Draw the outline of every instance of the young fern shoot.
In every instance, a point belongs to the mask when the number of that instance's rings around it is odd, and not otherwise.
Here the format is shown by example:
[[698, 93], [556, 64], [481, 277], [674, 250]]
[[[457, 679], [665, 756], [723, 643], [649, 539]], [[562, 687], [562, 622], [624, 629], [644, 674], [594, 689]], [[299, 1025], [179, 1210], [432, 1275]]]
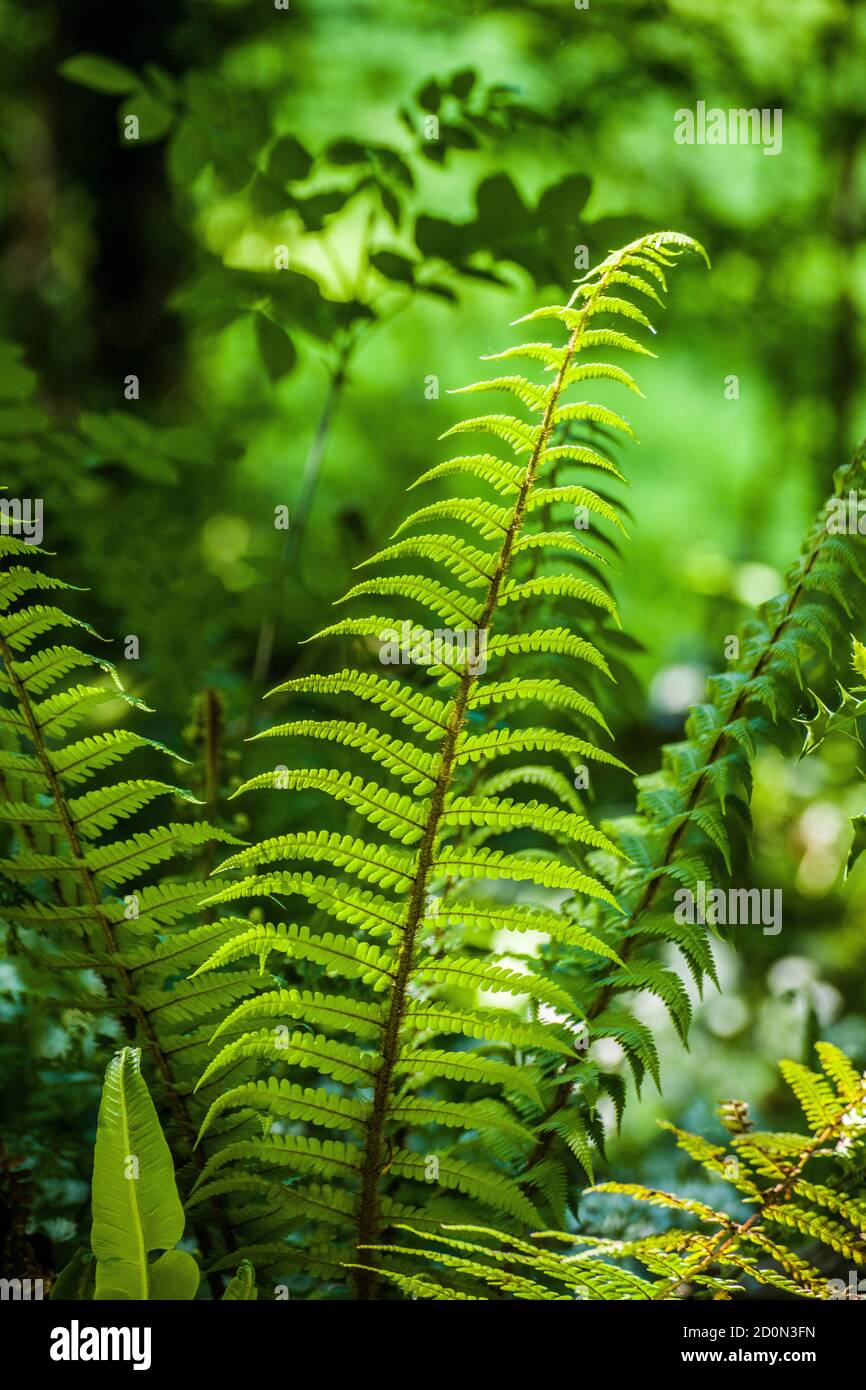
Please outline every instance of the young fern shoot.
[[[545, 1113], [545, 1069], [534, 1058], [575, 1059], [573, 1002], [552, 976], [514, 967], [515, 953], [477, 947], [478, 933], [534, 931], [611, 958], [609, 946], [544, 903], [543, 889], [563, 889], [617, 906], [614, 897], [583, 860], [586, 850], [615, 848], [575, 805], [483, 794], [465, 783], [473, 765], [527, 752], [624, 766], [597, 742], [605, 721], [586, 691], [548, 673], [565, 662], [594, 674], [610, 672], [599, 646], [575, 632], [575, 604], [587, 604], [616, 618], [614, 601], [594, 580], [556, 571], [521, 578], [521, 563], [541, 549], [548, 560], [582, 546], [573, 533], [537, 529], [536, 522], [561, 506], [585, 508], [597, 521], [624, 530], [616, 502], [580, 483], [550, 485], [554, 465], [619, 472], [600, 449], [553, 440], [556, 427], [576, 420], [632, 435], [628, 423], [607, 406], [566, 397], [592, 378], [637, 388], [627, 371], [590, 356], [597, 347], [648, 353], [631, 336], [596, 322], [607, 314], [651, 327], [642, 309], [619, 293], [631, 290], [658, 301], [668, 267], [699, 244], [674, 231], [648, 235], [611, 254], [579, 284], [569, 304], [534, 311], [519, 323], [553, 319], [568, 335], [564, 346], [533, 342], [507, 349], [492, 360], [530, 359], [548, 371], [544, 385], [510, 374], [468, 387], [516, 396], [531, 418], [494, 413], [463, 421], [446, 433], [491, 435], [495, 452], [459, 455], [424, 476], [462, 475], [488, 485], [501, 500], [460, 498], [436, 502], [413, 513], [370, 565], [419, 558], [448, 573], [448, 581], [407, 573], [361, 581], [343, 601], [376, 595], [427, 609], [452, 632], [430, 647], [430, 630], [413, 614], [401, 615], [404, 661], [427, 664], [430, 687], [355, 670], [291, 680], [278, 689], [312, 697], [347, 693], [374, 706], [411, 731], [411, 741], [355, 721], [298, 719], [259, 735], [332, 741], [372, 758], [411, 795], [332, 767], [264, 773], [239, 790], [278, 787], [332, 796], [388, 838], [363, 840], [324, 831], [280, 836], [232, 856], [222, 867], [249, 875], [215, 895], [212, 902], [300, 898], [336, 923], [233, 920], [234, 930], [198, 973], [251, 956], [286, 956], [286, 986], [243, 1001], [217, 1031], [230, 1037], [205, 1074], [206, 1079], [251, 1057], [319, 1074], [325, 1089], [274, 1076], [224, 1091], [211, 1107], [204, 1128], [221, 1130], [230, 1109], [264, 1117], [264, 1137], [239, 1137], [238, 1116], [200, 1178], [201, 1191], [250, 1188], [237, 1166], [258, 1163], [272, 1176], [269, 1199], [314, 1224], [342, 1228], [341, 1241], [264, 1251], [278, 1267], [301, 1266], [333, 1280], [419, 1199], [429, 1222], [449, 1211], [493, 1209], [510, 1228], [538, 1220], [532, 1192], [548, 1182], [548, 1174], [520, 1175]], [[344, 618], [316, 635], [375, 642], [394, 629], [395, 617]], [[569, 624], [514, 630], [513, 613], [539, 601], [565, 604]], [[516, 703], [573, 719], [582, 733], [564, 732], [553, 722], [522, 725], [501, 712]], [[489, 886], [498, 881], [542, 890], [538, 907], [492, 895]], [[354, 983], [346, 994], [304, 988], [312, 968]], [[462, 887], [449, 902], [444, 936], [432, 900], [444, 882]], [[373, 1298], [380, 1287], [374, 1267], [355, 1270], [357, 1297]], [[327, 878], [291, 869], [294, 860], [325, 864], [342, 877]], [[499, 727], [476, 733], [478, 711], [499, 710]], [[480, 993], [510, 996], [511, 1011], [491, 1009]], [[281, 1187], [282, 1169], [315, 1182]], [[505, 658], [514, 658], [518, 674], [496, 680]], [[343, 1132], [345, 1140], [317, 1138], [316, 1129]], [[506, 847], [515, 832], [522, 852]], [[289, 1035], [287, 1019], [304, 1028]], [[556, 794], [553, 774], [543, 790]]]

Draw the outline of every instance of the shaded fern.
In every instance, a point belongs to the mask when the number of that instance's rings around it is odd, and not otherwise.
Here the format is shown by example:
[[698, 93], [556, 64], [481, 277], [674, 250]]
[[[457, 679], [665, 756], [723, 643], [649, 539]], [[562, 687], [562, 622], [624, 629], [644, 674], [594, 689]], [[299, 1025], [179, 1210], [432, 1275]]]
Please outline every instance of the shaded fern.
[[[127, 728], [82, 733], [90, 716], [114, 700], [145, 709], [124, 691], [114, 665], [62, 640], [65, 631], [83, 632], [92, 643], [100, 640], [91, 627], [54, 606], [31, 603], [31, 596], [71, 587], [33, 566], [33, 558], [46, 553], [12, 535], [0, 537], [0, 697], [0, 820], [11, 838], [11, 854], [0, 861], [3, 878], [22, 889], [18, 900], [4, 905], [2, 914], [16, 951], [57, 979], [58, 1008], [77, 1009], [92, 1017], [111, 1014], [151, 1056], [158, 1097], [173, 1120], [172, 1139], [190, 1185], [189, 1164], [201, 1167], [205, 1158], [194, 1149], [202, 1102], [191, 1095], [213, 1026], [250, 984], [249, 971], [193, 981], [184, 978], [227, 935], [224, 925], [195, 922], [200, 901], [214, 885], [174, 875], [182, 856], [200, 856], [214, 842], [241, 844], [231, 833], [194, 818], [153, 826], [140, 818], [158, 798], [195, 804], [196, 799], [182, 788], [150, 777], [113, 780], [117, 766], [146, 748], [176, 760], [166, 747]], [[205, 1249], [210, 1243], [204, 1226], [198, 1231]]]
[[[692, 1010], [678, 974], [655, 960], [660, 943], [677, 947], [699, 989], [716, 975], [707, 928], [675, 922], [671, 895], [682, 886], [693, 892], [702, 879], [708, 889], [730, 882], [734, 850], [749, 837], [753, 761], [761, 744], [780, 741], [791, 746], [796, 715], [803, 703], [802, 676], [807, 666], [826, 665], [835, 645], [846, 643], [852, 583], [859, 589], [865, 578], [863, 538], [856, 533], [836, 535], [827, 529], [827, 503], [804, 538], [800, 557], [787, 574], [785, 591], [764, 605], [741, 633], [738, 659], [708, 682], [706, 702], [691, 709], [682, 741], [665, 746], [660, 771], [637, 780], [637, 813], [603, 824], [621, 855], [600, 851], [591, 855], [591, 866], [615, 893], [620, 911], [611, 910], [601, 899], [564, 906], [571, 920], [607, 943], [620, 960], [610, 966], [558, 945], [546, 949], [538, 968], [549, 971], [552, 957], [558, 978], [572, 994], [576, 1008], [586, 1019], [589, 1040], [612, 1036], [623, 1046], [638, 1085], [647, 1071], [658, 1079], [657, 1053], [650, 1031], [635, 1021], [626, 1002], [633, 991], [646, 990], [662, 998], [680, 1035], [686, 1036]], [[560, 1070], [559, 1084], [549, 1106], [546, 1136], [533, 1152], [531, 1163], [540, 1165], [562, 1140], [574, 1150], [591, 1177], [589, 1138], [602, 1147], [605, 1136], [594, 1107], [601, 1094], [612, 1094], [620, 1111], [623, 1099], [621, 1078], [605, 1073], [592, 1058], [584, 1057], [577, 1066]], [[859, 446], [850, 463], [835, 473], [833, 497], [843, 498], [859, 484], [866, 461], [866, 445]], [[853, 695], [830, 722], [823, 711], [809, 725], [813, 747], [823, 728], [850, 727]]]

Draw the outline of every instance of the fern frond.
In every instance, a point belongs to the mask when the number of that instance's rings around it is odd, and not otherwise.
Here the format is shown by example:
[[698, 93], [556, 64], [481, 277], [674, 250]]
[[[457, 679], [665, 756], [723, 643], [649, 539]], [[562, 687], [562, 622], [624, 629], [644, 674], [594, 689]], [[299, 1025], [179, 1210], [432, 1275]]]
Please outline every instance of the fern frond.
[[[490, 765], [522, 753], [624, 766], [594, 738], [606, 726], [596, 698], [598, 682], [612, 678], [601, 621], [616, 617], [615, 602], [599, 578], [597, 549], [550, 529], [550, 513], [559, 506], [585, 506], [608, 545], [607, 528], [624, 534], [623, 505], [578, 483], [557, 481], [557, 467], [592, 467], [622, 477], [613, 460], [569, 433], [576, 424], [601, 435], [633, 431], [609, 406], [566, 396], [596, 378], [636, 390], [630, 375], [582, 354], [602, 344], [645, 351], [623, 333], [591, 327], [600, 313], [612, 313], [643, 329], [647, 315], [609, 289], [646, 289], [648, 284], [622, 267], [671, 265], [690, 240], [663, 231], [611, 254], [577, 289], [570, 303], [534, 312], [524, 322], [551, 317], [568, 338], [563, 347], [535, 344], [504, 352], [550, 369], [539, 382], [504, 373], [466, 389], [507, 394], [529, 417], [492, 413], [457, 422], [442, 436], [487, 435], [497, 441], [493, 451], [455, 456], [425, 473], [425, 481], [462, 474], [495, 495], [438, 500], [411, 513], [370, 563], [385, 567], [416, 558], [432, 572], [389, 572], [353, 585], [345, 601], [375, 596], [431, 610], [451, 639], [423, 656], [434, 634], [412, 616], [347, 618], [315, 634], [333, 644], [349, 637], [381, 659], [425, 667], [426, 686], [346, 670], [334, 677], [302, 677], [279, 688], [296, 696], [359, 695], [410, 729], [409, 740], [343, 717], [324, 723], [305, 712], [268, 735], [330, 740], [344, 756], [372, 757], [396, 782], [414, 785], [412, 797], [335, 766], [259, 773], [239, 788], [313, 793], [342, 803], [386, 840], [315, 832], [279, 836], [233, 855], [218, 871], [247, 875], [213, 896], [219, 903], [255, 903], [262, 913], [295, 892], [329, 922], [235, 919], [235, 935], [223, 934], [192, 980], [221, 979], [227, 967], [249, 956], [272, 961], [283, 986], [239, 1004], [225, 1020], [223, 1050], [206, 1071], [207, 1084], [242, 1060], [262, 1059], [266, 1078], [258, 1086], [245, 1077], [213, 1100], [208, 1138], [217, 1146], [228, 1110], [270, 1127], [265, 1138], [236, 1139], [234, 1127], [209, 1159], [200, 1183], [248, 1163], [348, 1190], [346, 1236], [360, 1252], [376, 1244], [394, 1206], [429, 1182], [426, 1158], [403, 1138], [410, 1123], [440, 1126], [444, 1144], [432, 1150], [438, 1187], [471, 1211], [475, 1202], [504, 1214], [510, 1225], [537, 1221], [537, 1210], [512, 1172], [531, 1167], [526, 1136], [547, 1119], [551, 1063], [568, 1056], [580, 998], [533, 957], [496, 948], [497, 933], [543, 930], [552, 943], [619, 969], [609, 937], [570, 915], [560, 919], [544, 890], [565, 890], [618, 912], [618, 898], [591, 863], [594, 855], [623, 864], [616, 841], [587, 820], [561, 768], [520, 768], [506, 761], [490, 780], [501, 792], [525, 780], [540, 790], [527, 802], [491, 792], [483, 779]], [[313, 1072], [323, 1029], [356, 1038], [374, 1078], [348, 1106], [299, 1079], [277, 1075], [273, 1026], [284, 1016], [310, 1025], [304, 1058], [296, 1030], [290, 1035], [291, 1067]], [[596, 1019], [629, 1050], [634, 1068], [658, 1073], [650, 1032], [622, 1009]], [[392, 903], [330, 878], [323, 882], [281, 866], [305, 859], [375, 885], [395, 898]], [[530, 671], [535, 656], [573, 662], [585, 688]], [[313, 1131], [346, 1122], [358, 1145], [280, 1131], [286, 1121]], [[484, 892], [525, 883], [541, 900], [487, 901]], [[473, 906], [448, 901], [452, 890], [468, 879], [485, 884]], [[588, 1130], [576, 1113], [564, 1140], [585, 1159]], [[646, 975], [682, 1020], [682, 1000], [666, 977]], [[514, 835], [544, 838], [547, 847], [505, 852], [498, 842]], [[562, 1175], [535, 1163], [536, 1190], [558, 1191]], [[560, 604], [561, 626], [537, 626], [533, 610]], [[541, 708], [545, 722], [527, 726], [513, 713], [528, 702]], [[353, 984], [332, 997], [316, 988], [324, 974]], [[375, 1274], [356, 1268], [359, 1296], [375, 1294]], [[584, 1277], [623, 1287], [627, 1277], [597, 1269]], [[514, 1000], [513, 1014], [487, 1008], [488, 995]], [[564, 563], [581, 562], [584, 574], [535, 568]], [[506, 668], [518, 656], [527, 668], [516, 680]], [[576, 719], [580, 733], [559, 728], [556, 719]], [[423, 751], [413, 740], [436, 740], [436, 752]], [[526, 1046], [545, 1063], [514, 1054]], [[353, 994], [366, 1008], [352, 1018]]]
[[[576, 908], [577, 921], [615, 947], [628, 969], [596, 980], [594, 990], [586, 990], [584, 958], [576, 952], [569, 961], [568, 947], [551, 944], [558, 971], [571, 979], [592, 1028], [607, 1014], [613, 1000], [635, 988], [669, 988], [652, 959], [661, 941], [680, 949], [698, 987], [716, 975], [706, 926], [676, 922], [673, 895], [680, 886], [695, 894], [702, 883], [707, 892], [730, 878], [735, 842], [749, 829], [748, 802], [751, 791], [751, 765], [765, 740], [787, 736], [783, 723], [799, 707], [803, 663], [826, 648], [829, 630], [844, 632], [844, 611], [835, 574], [862, 570], [862, 537], [827, 533], [825, 505], [804, 540], [801, 557], [788, 574], [785, 593], [765, 605], [739, 638], [739, 659], [708, 683], [707, 699], [691, 711], [683, 740], [665, 747], [660, 772], [638, 780], [638, 815], [625, 816], [603, 827], [629, 860], [624, 864], [609, 856], [594, 856], [590, 864], [615, 890], [621, 912], [615, 915], [598, 902]], [[841, 499], [858, 486], [866, 461], [866, 445], [835, 476], [833, 496]], [[830, 1104], [826, 1085], [797, 1072], [802, 1101], [814, 1119]], [[572, 1083], [563, 1081], [547, 1105], [549, 1117], [571, 1102]], [[674, 995], [667, 1001], [679, 1031], [684, 1035], [689, 1013]], [[550, 1134], [531, 1156], [539, 1164], [555, 1149], [555, 1137]], [[622, 1041], [631, 1061], [630, 1042]], [[857, 1081], [848, 1075], [849, 1089]]]
[[[158, 798], [171, 797], [174, 810], [199, 804], [193, 794], [165, 779], [128, 775], [123, 781], [110, 781], [111, 768], [143, 750], [181, 762], [165, 745], [128, 729], [111, 729], [72, 740], [69, 734], [95, 711], [120, 700], [131, 709], [147, 708], [125, 692], [112, 663], [57, 638], [70, 630], [101, 642], [90, 625], [54, 606], [30, 603], [32, 593], [72, 588], [31, 566], [35, 548], [11, 545], [7, 537], [0, 551], [17, 562], [0, 570], [0, 693], [5, 734], [0, 777], [0, 820], [12, 831], [14, 855], [9, 872], [28, 889], [26, 904], [3, 912], [10, 929], [27, 931], [15, 947], [59, 979], [58, 999], [63, 1005], [110, 1017], [150, 1055], [157, 1099], [166, 1108], [185, 1186], [190, 1182], [189, 1166], [205, 1160], [193, 1152], [200, 1115], [191, 1096], [208, 1031], [251, 985], [246, 972], [224, 973], [217, 983], [182, 980], [182, 974], [197, 967], [220, 943], [220, 925], [193, 925], [197, 908], [208, 889], [199, 881], [153, 881], [156, 865], [182, 869], [182, 859], [215, 842], [238, 846], [243, 842], [223, 828], [197, 820], [175, 820], [161, 826], [148, 825], [148, 811]], [[214, 1234], [229, 1244], [220, 1216], [197, 1231], [203, 1252], [211, 1248]], [[206, 1029], [204, 1037], [177, 1047], [177, 1030]]]
[[[679, 1145], [716, 1178], [725, 1180], [746, 1196], [751, 1214], [744, 1216], [717, 1210], [699, 1199], [627, 1182], [604, 1182], [591, 1189], [597, 1193], [614, 1193], [691, 1218], [691, 1225], [623, 1241], [552, 1231], [539, 1232], [531, 1241], [521, 1241], [483, 1226], [447, 1225], [433, 1232], [398, 1223], [412, 1238], [413, 1244], [377, 1246], [382, 1254], [399, 1255], [409, 1278], [420, 1259], [433, 1269], [426, 1282], [447, 1298], [453, 1283], [478, 1295], [485, 1285], [511, 1297], [547, 1301], [565, 1286], [573, 1299], [605, 1300], [644, 1297], [659, 1301], [692, 1297], [697, 1289], [726, 1298], [743, 1292], [745, 1278], [795, 1297], [826, 1299], [848, 1296], [841, 1279], [830, 1279], [784, 1240], [787, 1233], [858, 1264], [866, 1263], [866, 1239], [863, 1232], [864, 1198], [845, 1190], [851, 1174], [841, 1167], [838, 1145], [850, 1125], [853, 1101], [860, 1138], [866, 1137], [866, 1086], [844, 1054], [827, 1044], [817, 1045], [828, 1079], [842, 1074], [844, 1094], [831, 1106], [820, 1086], [820, 1114], [814, 1109], [816, 1084], [825, 1078], [792, 1074], [790, 1062], [782, 1067], [798, 1093], [807, 1087], [811, 1134], [807, 1136], [761, 1135], [760, 1146], [783, 1154], [778, 1171], [743, 1178], [744, 1156], [754, 1148], [755, 1135], [734, 1134], [735, 1154], [702, 1138], [674, 1130]], [[550, 1122], [575, 1148], [580, 1162], [588, 1163], [588, 1148], [578, 1129], [567, 1134], [567, 1112], [561, 1111]], [[838, 1171], [825, 1184], [804, 1177], [808, 1165], [834, 1157]], [[638, 1261], [652, 1277], [635, 1276], [618, 1266], [621, 1260]], [[543, 1247], [549, 1240], [570, 1248], [566, 1255]]]

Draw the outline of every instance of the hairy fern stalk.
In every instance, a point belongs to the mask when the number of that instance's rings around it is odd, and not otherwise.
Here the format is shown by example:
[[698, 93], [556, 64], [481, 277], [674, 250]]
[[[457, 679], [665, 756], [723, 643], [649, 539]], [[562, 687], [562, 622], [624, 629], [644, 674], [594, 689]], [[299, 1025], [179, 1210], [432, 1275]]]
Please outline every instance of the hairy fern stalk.
[[[464, 389], [515, 396], [529, 415], [487, 414], [453, 426], [448, 435], [491, 435], [495, 451], [460, 455], [430, 470], [425, 479], [454, 475], [483, 483], [495, 497], [453, 498], [416, 510], [370, 564], [390, 566], [419, 558], [448, 580], [405, 572], [359, 582], [344, 601], [376, 595], [426, 609], [457, 636], [431, 648], [429, 628], [413, 613], [344, 619], [316, 635], [374, 647], [390, 629], [409, 633], [409, 655], [427, 650], [427, 684], [354, 669], [291, 680], [278, 689], [313, 700], [346, 693], [392, 717], [400, 735], [348, 719], [297, 718], [266, 735], [333, 742], [373, 759], [410, 794], [332, 767], [266, 772], [242, 786], [319, 792], [343, 804], [387, 839], [315, 831], [283, 835], [236, 854], [221, 867], [247, 875], [209, 902], [304, 901], [318, 914], [303, 922], [227, 919], [233, 933], [201, 968], [198, 977], [247, 957], [286, 957], [284, 986], [245, 999], [220, 1025], [222, 1046], [203, 1076], [205, 1085], [253, 1057], [272, 1074], [226, 1087], [211, 1106], [204, 1128], [219, 1145], [205, 1167], [198, 1194], [263, 1191], [272, 1210], [296, 1217], [312, 1231], [290, 1249], [262, 1239], [274, 1222], [250, 1223], [251, 1244], [240, 1253], [281, 1268], [306, 1265], [317, 1278], [338, 1279], [357, 1248], [377, 1242], [384, 1227], [415, 1212], [431, 1223], [448, 1213], [494, 1210], [511, 1229], [538, 1220], [537, 1197], [558, 1184], [550, 1170], [526, 1171], [549, 1100], [549, 1063], [575, 1061], [578, 1023], [571, 994], [521, 960], [521, 950], [496, 951], [497, 934], [535, 932], [597, 957], [614, 954], [602, 940], [551, 909], [550, 889], [617, 904], [609, 889], [586, 865], [587, 850], [617, 850], [587, 818], [564, 771], [589, 759], [623, 766], [600, 742], [607, 729], [590, 689], [611, 670], [599, 646], [574, 630], [582, 610], [618, 621], [609, 588], [598, 580], [599, 551], [549, 519], [562, 508], [585, 508], [595, 527], [625, 530], [617, 503], [581, 482], [558, 482], [562, 467], [622, 477], [603, 448], [557, 440], [573, 422], [631, 436], [631, 426], [609, 407], [569, 396], [594, 378], [638, 390], [627, 371], [597, 359], [596, 348], [648, 351], [619, 328], [597, 326], [606, 317], [652, 327], [628, 291], [656, 300], [682, 250], [703, 250], [678, 232], [645, 236], [612, 254], [580, 282], [569, 304], [533, 311], [520, 324], [551, 320], [568, 336], [563, 346], [537, 341], [506, 349], [490, 361], [527, 360], [545, 370], [545, 381], [504, 374]], [[502, 761], [499, 792], [523, 782], [535, 794], [527, 801], [497, 794], [477, 777]], [[542, 600], [564, 608], [565, 623], [532, 629], [525, 617]], [[376, 1270], [360, 1269], [355, 1290], [362, 1299], [377, 1293]], [[260, 1117], [264, 1128], [238, 1136], [239, 1117]], [[355, 982], [347, 991], [324, 989], [322, 976]], [[509, 758], [540, 755], [539, 764], [517, 769]], [[334, 878], [293, 867], [305, 863], [326, 865]], [[564, 572], [562, 562], [577, 555], [584, 572]], [[306, 1072], [324, 1078], [324, 1086], [305, 1085]], [[519, 658], [520, 675], [507, 674], [510, 658]], [[508, 1007], [490, 1008], [489, 997], [503, 996]]]

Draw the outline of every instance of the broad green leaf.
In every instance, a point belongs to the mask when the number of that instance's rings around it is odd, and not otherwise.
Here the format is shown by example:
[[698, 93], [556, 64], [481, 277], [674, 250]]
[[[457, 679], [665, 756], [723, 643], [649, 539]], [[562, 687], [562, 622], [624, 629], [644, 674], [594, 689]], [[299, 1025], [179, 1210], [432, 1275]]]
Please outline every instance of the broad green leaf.
[[150, 1265], [151, 1253], [161, 1251], [182, 1255], [174, 1250], [184, 1231], [184, 1212], [177, 1192], [171, 1156], [140, 1068], [140, 1051], [125, 1047], [108, 1064], [98, 1117], [93, 1179], [93, 1217], [91, 1243], [97, 1262], [95, 1299], [192, 1298], [195, 1290], [187, 1260], [194, 1264], [191, 1256]]
[[296, 362], [297, 354], [292, 340], [287, 333], [270, 319], [258, 313], [255, 318], [256, 337], [262, 360], [271, 381], [276, 381], [291, 372]]
[[150, 1292], [149, 1296], [150, 1300], [173, 1301], [190, 1301], [194, 1299], [200, 1282], [200, 1272], [194, 1257], [185, 1250], [171, 1250], [166, 1252], [149, 1267]]

